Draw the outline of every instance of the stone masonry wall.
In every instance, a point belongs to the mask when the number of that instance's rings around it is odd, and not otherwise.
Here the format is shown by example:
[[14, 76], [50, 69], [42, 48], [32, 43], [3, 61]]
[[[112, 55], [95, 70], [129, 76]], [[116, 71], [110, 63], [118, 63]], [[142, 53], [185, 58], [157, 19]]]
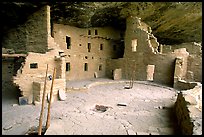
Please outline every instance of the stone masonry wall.
[[186, 48], [187, 52], [189, 52], [189, 54], [200, 54], [202, 52], [201, 47], [202, 47], [201, 44], [195, 42], [191, 42], [189, 43], [184, 43], [177, 45], [164, 45], [163, 48], [163, 53], [173, 52], [175, 49], [184, 48]]
[[192, 89], [184, 90], [182, 90], [179, 94], [178, 92], [177, 100], [176, 100], [174, 108], [177, 119], [178, 125], [182, 134], [185, 135], [202, 135], [202, 85], [200, 84], [199, 84]]
[[190, 55], [188, 58], [187, 71], [186, 80], [189, 81], [202, 82], [202, 56], [198, 55]]
[[[142, 29], [140, 20], [138, 18], [128, 17], [126, 26], [127, 24], [125, 35], [125, 49], [124, 58], [117, 61], [118, 60], [108, 60], [107, 67], [108, 66], [107, 70], [113, 70], [117, 68], [121, 68], [122, 70], [122, 74], [123, 78], [129, 79], [133, 76], [136, 80], [147, 80], [147, 66], [150, 65], [155, 65], [155, 67], [153, 77], [153, 81], [159, 83], [168, 85], [173, 86], [175, 61], [176, 57], [181, 56], [175, 52], [166, 54], [162, 54], [157, 51], [157, 49], [159, 45], [156, 40], [154, 36], [147, 30], [149, 29]], [[136, 47], [133, 47], [135, 43], [136, 43]], [[133, 70], [135, 70], [135, 74], [133, 74]], [[112, 73], [108, 71], [109, 75]]]
[[[61, 49], [63, 49], [66, 55], [65, 59], [66, 63], [70, 63], [70, 70], [66, 72], [66, 79], [68, 80], [72, 80], [85, 79], [94, 78], [96, 73], [97, 73], [97, 77], [106, 77], [106, 60], [112, 58], [117, 58], [117, 51], [119, 47], [118, 46], [117, 42], [120, 38], [120, 31], [117, 31], [112, 28], [108, 27], [100, 28], [89, 28], [85, 29], [74, 27], [67, 25], [58, 24], [54, 24], [53, 28], [54, 38], [55, 42], [59, 45]], [[67, 49], [67, 45], [66, 36], [71, 38], [70, 39], [70, 47], [71, 48]], [[85, 64], [86, 62], [88, 70], [86, 71], [84, 70]], [[90, 43], [90, 51], [88, 51], [88, 43]], [[97, 34], [95, 34], [95, 31], [97, 31]], [[102, 48], [101, 46], [102, 43]]]
[[187, 71], [184, 80], [189, 81], [201, 82], [202, 80], [202, 51], [201, 47], [202, 47], [200, 43], [190, 42], [192, 43], [183, 43], [179, 45], [167, 45], [163, 46], [163, 53], [171, 53], [175, 50], [181, 48], [186, 48], [186, 50], [189, 54], [187, 62], [188, 62], [187, 67]]
[[38, 11], [28, 17], [28, 19], [24, 24], [20, 25], [16, 28], [14, 28], [7, 32], [7, 33], [3, 39], [2, 46], [8, 48], [12, 48], [14, 49], [16, 53], [20, 53], [35, 52], [44, 53], [47, 51], [48, 39], [47, 39], [50, 32], [50, 18], [48, 18], [50, 13], [50, 8], [49, 6], [45, 6]]
[[12, 81], [12, 77], [14, 74], [14, 62], [15, 62], [14, 58], [2, 58], [2, 94], [5, 94], [3, 93], [8, 92], [14, 90], [14, 87]]
[[48, 46], [48, 36], [51, 35], [50, 32], [50, 8], [49, 6], [45, 6], [41, 8], [41, 9], [30, 16], [25, 24], [26, 27], [25, 30], [27, 34], [27, 41], [26, 50], [30, 52], [46, 53]]
[[[49, 68], [48, 71], [48, 76], [53, 74], [54, 67], [58, 68], [59, 70], [59, 66], [65, 66], [65, 61], [63, 61], [63, 63], [60, 61], [56, 61], [54, 57], [59, 55], [59, 51], [57, 50], [50, 50], [52, 51], [45, 53], [47, 54], [35, 53], [29, 52], [28, 56], [26, 57], [25, 64], [22, 69], [22, 72], [17, 74], [17, 76], [14, 76], [14, 83], [17, 84], [22, 92], [21, 94], [25, 97], [27, 97], [29, 101], [29, 103], [32, 103], [33, 101], [33, 82], [37, 81], [40, 82], [44, 82], [44, 80], [46, 69], [46, 65], [47, 63]], [[35, 63], [37, 64], [37, 68], [31, 68], [31, 64], [32, 64]], [[66, 84], [64, 81], [64, 86], [62, 86], [62, 89], [65, 89]], [[58, 76], [61, 74], [57, 74], [56, 72], [56, 76]], [[65, 71], [63, 68], [63, 72], [65, 73]], [[61, 77], [57, 77], [55, 78], [59, 78]], [[48, 89], [50, 89], [49, 87], [48, 85]]]
[[[34, 81], [33, 84], [33, 92], [34, 100], [33, 98], [34, 104], [42, 103], [43, 92], [44, 86], [44, 81]], [[65, 86], [66, 80], [64, 79], [56, 79], [54, 80], [53, 89], [53, 94], [52, 92], [53, 97], [52, 100], [54, 101], [59, 99], [58, 96], [58, 91], [61, 90], [65, 92], [66, 91], [66, 87]], [[47, 94], [50, 94], [51, 88], [51, 86], [52, 80], [47, 80], [46, 91], [45, 90], [46, 94], [44, 95], [46, 95], [46, 99], [49, 99], [47, 98], [49, 95]]]
[[[21, 91], [21, 95], [26, 98], [28, 99], [28, 103], [30, 104], [37, 100], [32, 100], [37, 98], [41, 101], [42, 93], [42, 88], [37, 88], [40, 89], [41, 90], [37, 91], [32, 89], [36, 89], [34, 86], [33, 88], [35, 82], [43, 83], [45, 78], [46, 69], [47, 63], [48, 65], [48, 76], [53, 74], [54, 66], [56, 69], [56, 75], [55, 79], [57, 84], [60, 85], [61, 90], [65, 90], [66, 83], [65, 76], [65, 59], [63, 55], [64, 51], [60, 49], [59, 45], [58, 45], [54, 42], [54, 38], [51, 37], [49, 24], [50, 20], [50, 8], [49, 6], [45, 6], [39, 11], [30, 16], [30, 18], [28, 22], [31, 20], [30, 24], [32, 28], [32, 21], [38, 18], [39, 21], [35, 23], [38, 25], [43, 26], [43, 31], [41, 27], [36, 27], [36, 30], [31, 30], [29, 35], [30, 39], [28, 40], [32, 40], [36, 41], [32, 44], [28, 44], [30, 45], [29, 51], [33, 49], [36, 51], [34, 52], [28, 52], [28, 53], [23, 66], [19, 69], [17, 75], [13, 77], [13, 82], [18, 86]], [[44, 53], [34, 53], [39, 51], [44, 52], [43, 49], [39, 49], [38, 46], [48, 49], [50, 50]], [[59, 89], [60, 88], [55, 85], [54, 90], [54, 95], [56, 95]], [[47, 92], [49, 92], [50, 91], [51, 81], [49, 82], [48, 80]], [[42, 15], [42, 18], [39, 18], [40, 15]], [[35, 93], [35, 92], [39, 92], [40, 93]], [[34, 38], [33, 36], [35, 36], [35, 40]]]

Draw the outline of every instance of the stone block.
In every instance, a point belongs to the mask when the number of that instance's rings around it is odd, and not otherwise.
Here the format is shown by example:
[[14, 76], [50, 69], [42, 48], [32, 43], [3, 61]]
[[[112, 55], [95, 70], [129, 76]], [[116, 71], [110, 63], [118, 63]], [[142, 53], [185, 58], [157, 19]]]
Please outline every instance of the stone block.
[[98, 78], [98, 73], [96, 72], [94, 72], [94, 78]]
[[19, 97], [19, 105], [27, 105], [28, 103], [28, 98], [26, 97]]
[[114, 80], [118, 80], [122, 78], [122, 69], [115, 69], [113, 72], [113, 78]]
[[144, 132], [136, 132], [136, 135], [150, 135], [150, 133]]
[[157, 132], [151, 132], [150, 135], [161, 135]]
[[184, 97], [186, 102], [190, 103], [192, 105], [197, 105], [197, 103], [196, 98], [190, 95], [185, 95]]
[[128, 135], [136, 135], [136, 132], [131, 129], [128, 129], [127, 131]]
[[63, 100], [62, 101], [66, 100], [66, 94], [64, 90], [58, 90], [58, 92], [59, 100]]

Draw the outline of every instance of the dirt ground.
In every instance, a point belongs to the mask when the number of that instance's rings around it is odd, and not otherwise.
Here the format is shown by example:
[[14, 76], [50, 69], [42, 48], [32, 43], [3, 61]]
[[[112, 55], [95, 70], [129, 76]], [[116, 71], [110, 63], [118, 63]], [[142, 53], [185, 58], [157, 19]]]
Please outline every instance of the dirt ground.
[[[67, 87], [73, 90], [66, 93], [66, 101], [54, 101], [51, 106], [51, 126], [46, 130], [45, 135], [151, 135], [174, 135], [179, 134], [172, 110], [172, 108], [176, 100], [177, 93], [175, 89], [161, 85], [146, 81], [135, 81], [132, 89], [125, 89], [123, 88], [129, 85], [128, 80], [120, 80], [116, 81], [108, 79], [94, 79], [90, 80], [67, 82]], [[24, 135], [33, 127], [38, 127], [41, 107], [41, 105], [18, 105], [18, 101], [14, 95], [7, 93], [2, 94], [2, 135]], [[43, 120], [43, 127], [46, 122], [48, 104], [46, 102]], [[97, 105], [102, 105], [107, 107], [105, 112], [98, 111], [95, 107]]]

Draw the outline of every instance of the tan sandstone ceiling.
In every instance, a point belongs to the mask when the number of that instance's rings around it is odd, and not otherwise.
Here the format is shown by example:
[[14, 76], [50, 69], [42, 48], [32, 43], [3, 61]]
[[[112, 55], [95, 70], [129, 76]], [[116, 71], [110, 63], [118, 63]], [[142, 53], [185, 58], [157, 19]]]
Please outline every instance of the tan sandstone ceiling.
[[1, 11], [0, 9], [1, 25], [1, 35], [3, 35], [8, 29], [24, 22], [28, 16], [42, 6], [47, 4], [51, 6], [51, 16], [52, 22], [66, 24], [75, 26], [80, 27], [93, 27], [112, 26], [125, 31], [125, 18], [130, 15], [137, 16], [143, 21], [152, 27], [153, 33], [158, 39], [159, 42], [163, 44], [176, 44], [186, 42], [202, 42], [202, 2], [54, 2], [56, 3], [44, 2], [41, 3], [37, 2], [2, 2], [0, 5]]

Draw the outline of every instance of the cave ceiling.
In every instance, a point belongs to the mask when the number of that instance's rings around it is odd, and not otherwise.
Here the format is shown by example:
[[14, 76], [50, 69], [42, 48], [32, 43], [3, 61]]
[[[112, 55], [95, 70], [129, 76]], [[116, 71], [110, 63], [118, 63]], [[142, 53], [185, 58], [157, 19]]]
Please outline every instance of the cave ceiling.
[[92, 27], [96, 27], [111, 26], [121, 30], [125, 30], [125, 20], [129, 15], [140, 17], [142, 21], [149, 25], [152, 29], [152, 33], [157, 37], [159, 43], [169, 45], [182, 43], [187, 42], [202, 42], [202, 2], [53, 2], [55, 3], [47, 2], [1, 2], [0, 6], [1, 28], [1, 37], [11, 28], [24, 23], [29, 15], [36, 11], [43, 6], [47, 4], [51, 6], [51, 21], [55, 23], [60, 23], [74, 26], [83, 28]]

